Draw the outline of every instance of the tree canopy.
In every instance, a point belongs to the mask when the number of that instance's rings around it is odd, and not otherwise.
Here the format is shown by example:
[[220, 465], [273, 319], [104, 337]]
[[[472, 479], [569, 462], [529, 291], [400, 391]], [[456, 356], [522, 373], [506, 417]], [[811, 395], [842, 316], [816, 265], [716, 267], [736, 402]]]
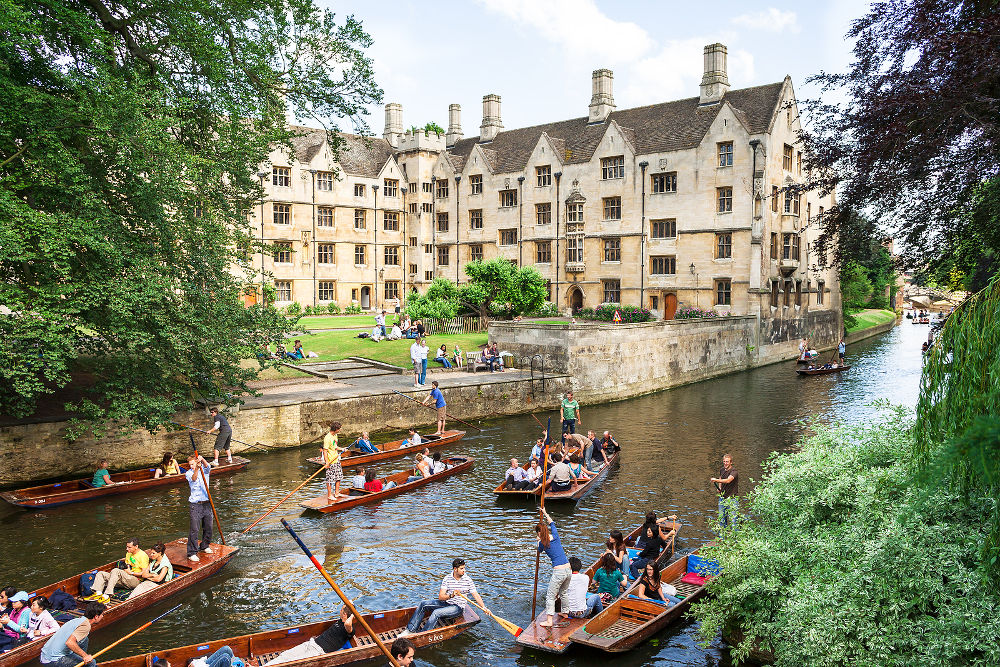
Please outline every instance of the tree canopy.
[[816, 176], [810, 186], [826, 190], [837, 189], [839, 205], [827, 212], [817, 250], [840, 260], [840, 240], [849, 237], [852, 211], [866, 211], [900, 235], [909, 266], [918, 267], [947, 261], [971, 234], [977, 236], [979, 253], [962, 253], [967, 262], [983, 255], [982, 251], [1000, 252], [995, 204], [985, 217], [980, 210], [980, 188], [1000, 176], [1000, 10], [993, 0], [895, 0], [873, 4], [868, 14], [854, 22], [847, 38], [855, 40], [854, 60], [845, 73], [822, 73], [815, 78], [826, 93], [835, 90], [845, 93], [845, 103], [803, 103], [814, 121], [804, 138], [809, 149], [808, 162]]
[[309, 0], [8, 0], [0, 17], [0, 255], [0, 304], [10, 312], [0, 316], [0, 349], [8, 362], [0, 366], [0, 412], [17, 416], [31, 414], [40, 398], [86, 376], [89, 391], [68, 407], [86, 420], [155, 427], [194, 397], [221, 397], [244, 391], [255, 371], [239, 365], [284, 332], [288, 323], [267, 306], [243, 307], [241, 298], [259, 277], [249, 259], [258, 249], [247, 214], [262, 195], [258, 172], [273, 145], [291, 146], [285, 110], [324, 122], [346, 117], [362, 130], [362, 107], [381, 98], [365, 51], [372, 41], [353, 17], [339, 21]]
[[548, 294], [543, 276], [533, 267], [518, 267], [503, 257], [486, 261], [476, 261], [465, 265], [465, 272], [470, 281], [460, 287], [446, 278], [436, 278], [425, 295], [411, 294], [407, 301], [406, 312], [412, 317], [451, 319], [463, 311], [477, 314], [481, 317], [526, 315], [541, 309]]

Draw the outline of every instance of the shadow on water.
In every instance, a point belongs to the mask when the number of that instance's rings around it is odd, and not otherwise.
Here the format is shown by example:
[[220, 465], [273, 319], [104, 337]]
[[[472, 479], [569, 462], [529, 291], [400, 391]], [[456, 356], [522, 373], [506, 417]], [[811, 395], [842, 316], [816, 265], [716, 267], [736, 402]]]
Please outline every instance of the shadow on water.
[[[305, 514], [291, 501], [237, 542], [242, 552], [217, 577], [94, 636], [97, 649], [180, 601], [183, 608], [107, 654], [109, 658], [327, 618], [338, 610], [339, 602], [277, 521], [286, 517], [359, 607], [367, 610], [406, 606], [433, 596], [453, 557], [464, 556], [481, 593], [498, 614], [525, 626], [530, 615], [534, 551], [535, 500], [497, 502], [491, 493], [512, 455], [524, 458], [541, 429], [528, 414], [491, 421], [484, 432], [471, 434], [449, 452], [466, 452], [477, 459], [473, 470], [382, 503], [328, 516]], [[717, 507], [707, 479], [716, 473], [723, 453], [733, 454], [746, 493], [750, 478], [759, 478], [761, 463], [774, 451], [787, 451], [806, 430], [805, 419], [863, 421], [875, 415], [874, 399], [886, 398], [897, 404], [915, 406], [920, 370], [920, 344], [926, 337], [926, 327], [905, 322], [899, 328], [849, 348], [852, 370], [840, 376], [797, 377], [793, 363], [782, 363], [630, 400], [582, 408], [584, 427], [612, 431], [624, 447], [620, 468], [579, 504], [550, 507], [568, 551], [589, 564], [598, 556], [609, 529], [633, 529], [648, 509], [677, 514], [684, 524], [677, 547], [694, 548], [710, 537], [707, 521]], [[0, 508], [0, 520], [7, 535], [18, 535], [17, 548], [8, 548], [0, 565], [0, 584], [30, 589], [121, 556], [125, 539], [136, 535], [144, 545], [185, 535], [187, 525], [186, 488], [174, 487], [36, 513]], [[315, 469], [303, 460], [314, 453], [312, 448], [255, 455], [247, 471], [212, 480], [213, 492], [227, 536], [240, 531]], [[464, 665], [606, 665], [609, 657], [576, 647], [562, 657], [521, 650], [504, 631], [486, 620], [472, 631], [439, 647], [420, 651], [420, 663], [442, 667]], [[665, 632], [632, 653], [614, 657], [615, 665], [730, 665], [721, 641], [705, 650], [697, 646], [694, 626], [690, 621]], [[298, 495], [299, 500], [323, 491], [321, 476]], [[402, 461], [389, 461], [377, 467], [383, 473], [403, 469]], [[544, 563], [539, 588], [544, 590], [549, 568]]]

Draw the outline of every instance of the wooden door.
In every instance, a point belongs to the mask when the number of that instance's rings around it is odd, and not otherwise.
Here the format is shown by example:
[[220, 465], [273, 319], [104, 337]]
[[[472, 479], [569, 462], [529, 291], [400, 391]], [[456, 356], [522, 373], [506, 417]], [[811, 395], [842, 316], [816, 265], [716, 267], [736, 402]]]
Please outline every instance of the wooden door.
[[664, 320], [669, 320], [673, 319], [677, 309], [677, 297], [675, 293], [667, 293], [664, 297]]

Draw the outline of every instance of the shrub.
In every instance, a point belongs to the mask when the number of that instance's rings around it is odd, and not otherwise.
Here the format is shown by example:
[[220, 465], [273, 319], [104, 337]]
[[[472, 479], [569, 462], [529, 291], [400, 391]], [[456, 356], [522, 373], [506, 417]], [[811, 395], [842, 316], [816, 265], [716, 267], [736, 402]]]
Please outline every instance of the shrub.
[[341, 308], [337, 303], [333, 302], [327, 306], [328, 313], [332, 315], [337, 315], [341, 313]]
[[561, 314], [558, 307], [553, 302], [545, 301], [540, 308], [528, 314], [529, 317], [555, 317]]
[[357, 302], [353, 302], [345, 308], [344, 311], [345, 314], [361, 314], [362, 310], [361, 306]]
[[647, 309], [641, 307], [628, 305], [624, 306], [617, 304], [610, 303], [606, 304], [602, 304], [596, 309], [584, 308], [577, 315], [584, 319], [613, 322], [615, 310], [619, 312], [622, 322], [642, 322], [649, 321], [653, 319], [652, 313]]
[[686, 319], [709, 318], [719, 317], [719, 313], [713, 310], [704, 310], [693, 307], [684, 307], [677, 310], [674, 316], [675, 319]]
[[303, 310], [302, 314], [306, 316], [313, 315], [314, 313], [313, 306], [309, 305], [306, 305]]
[[286, 306], [284, 310], [287, 315], [292, 316], [298, 316], [302, 314], [302, 306], [296, 302], [292, 302]]
[[582, 319], [592, 320], [595, 319], [595, 312], [593, 308], [587, 307], [577, 312], [576, 315]]

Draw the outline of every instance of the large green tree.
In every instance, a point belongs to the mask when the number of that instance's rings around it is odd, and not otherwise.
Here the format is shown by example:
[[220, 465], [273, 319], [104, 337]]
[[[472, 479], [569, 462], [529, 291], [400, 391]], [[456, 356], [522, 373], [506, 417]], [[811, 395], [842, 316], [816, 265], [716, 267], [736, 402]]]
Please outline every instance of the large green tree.
[[482, 318], [499, 316], [510, 317], [532, 313], [542, 307], [548, 294], [543, 276], [533, 267], [518, 267], [505, 258], [495, 258], [488, 261], [475, 261], [464, 266], [469, 282], [459, 287], [446, 278], [436, 278], [424, 296], [412, 292], [407, 302], [407, 313], [412, 317], [449, 319], [461, 313], [476, 313]]
[[0, 15], [0, 274], [0, 352], [0, 413], [30, 415], [43, 395], [63, 390], [73, 379], [90, 388], [69, 407], [92, 424], [111, 421], [154, 428], [197, 396], [215, 397], [242, 393], [255, 371], [239, 366], [288, 325], [268, 306], [243, 307], [240, 299], [256, 277], [249, 260], [256, 247], [246, 214], [262, 195], [258, 172], [273, 146], [290, 143], [285, 111], [329, 124], [346, 117], [363, 130], [359, 117], [364, 105], [381, 99], [365, 52], [371, 40], [354, 18], [339, 21], [307, 0], [2, 0]]

